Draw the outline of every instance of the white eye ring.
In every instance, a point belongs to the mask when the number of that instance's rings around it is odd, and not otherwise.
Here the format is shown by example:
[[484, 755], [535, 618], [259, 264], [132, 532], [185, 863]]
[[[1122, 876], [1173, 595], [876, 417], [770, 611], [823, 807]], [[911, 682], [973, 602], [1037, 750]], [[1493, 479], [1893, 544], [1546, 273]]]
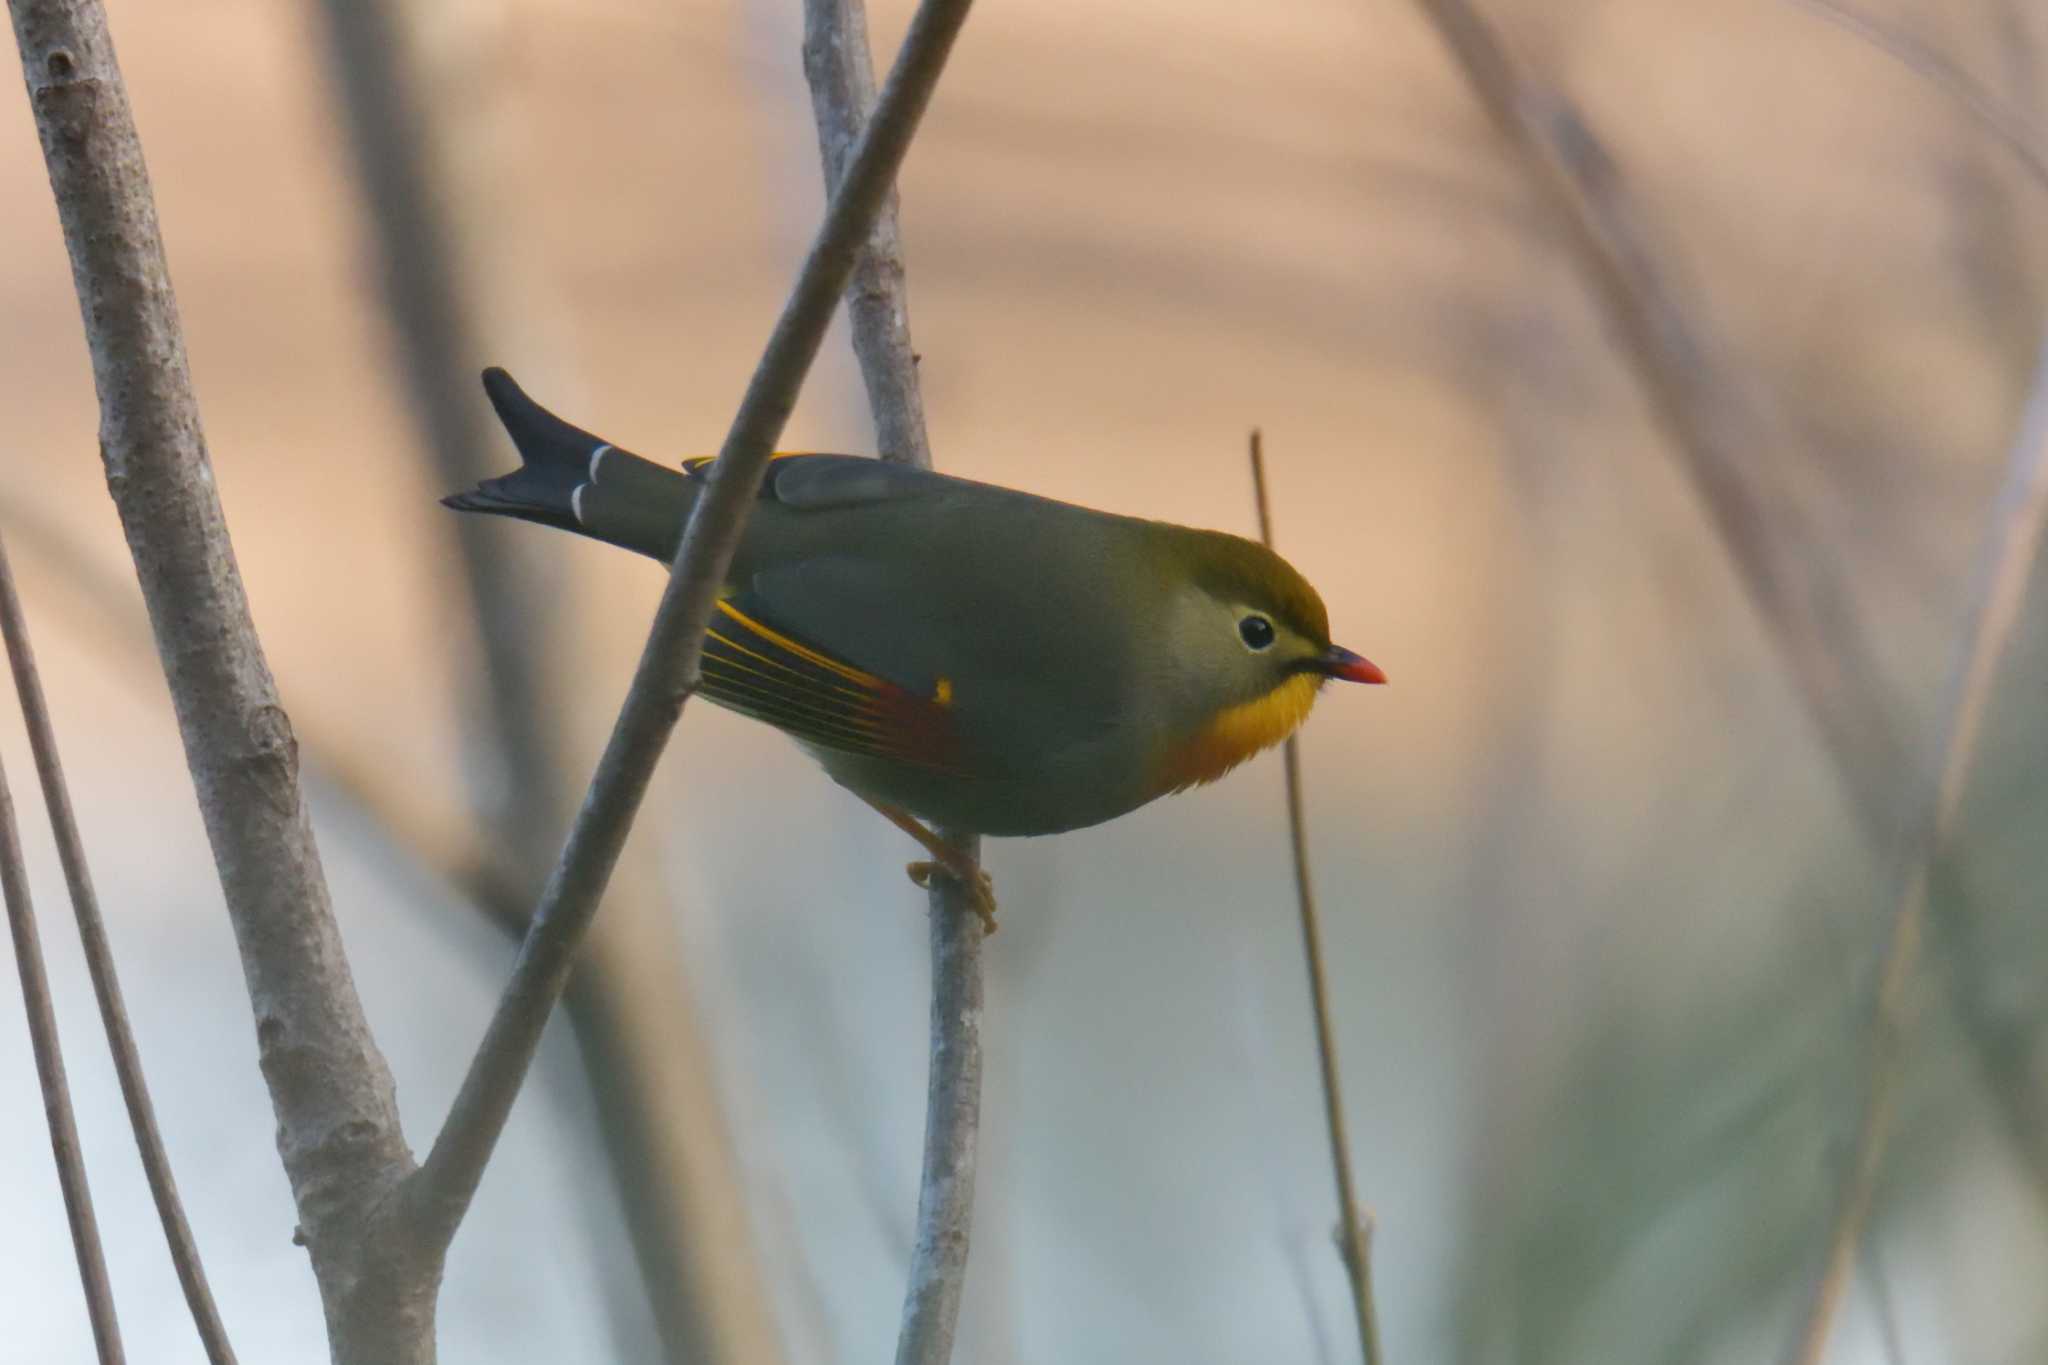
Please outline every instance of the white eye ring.
[[1277, 633], [1271, 620], [1263, 614], [1252, 613], [1244, 616], [1237, 623], [1238, 634], [1245, 647], [1253, 652], [1263, 652], [1272, 647], [1277, 637]]

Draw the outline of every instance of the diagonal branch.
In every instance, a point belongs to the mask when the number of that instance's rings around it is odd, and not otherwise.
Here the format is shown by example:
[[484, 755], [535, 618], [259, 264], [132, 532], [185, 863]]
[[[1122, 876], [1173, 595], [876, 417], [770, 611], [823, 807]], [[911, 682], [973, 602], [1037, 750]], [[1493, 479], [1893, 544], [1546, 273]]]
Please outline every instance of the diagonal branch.
[[1917, 960], [1935, 868], [1948, 847], [1981, 739], [1999, 666], [2009, 646], [2048, 517], [2048, 341], [2044, 341], [2036, 382], [1984, 537], [1939, 714], [1939, 726], [1921, 769], [1901, 837], [1895, 902], [1887, 926], [1870, 1032], [1862, 1111], [1853, 1154], [1840, 1187], [1826, 1258], [1812, 1286], [1789, 1359], [1795, 1365], [1819, 1365], [1853, 1266], [1872, 1202], [1896, 1104], [1899, 1068], [1908, 1021], [1906, 989]]
[[84, 955], [140, 1158], [180, 1285], [211, 1365], [233, 1365], [235, 1357], [219, 1315], [175, 1182], [147, 1086], [140, 1054], [128, 1017], [105, 924], [90, 877], [83, 841], [72, 809], [52, 723], [9, 560], [0, 547], [0, 625], [59, 857], [73, 907]]
[[467, 1209], [602, 895], [660, 754], [697, 682], [704, 633], [774, 443], [785, 424], [849, 274], [928, 102], [972, 0], [923, 0], [872, 122], [859, 141], [846, 180], [832, 201], [683, 535], [659, 608], [620, 715], [529, 930], [510, 981], [433, 1148], [407, 1192], [410, 1207], [430, 1245], [446, 1245]]
[[[1418, 0], [1507, 142], [1522, 155], [1564, 226], [1597, 302], [1628, 344], [1622, 351], [1673, 437], [1676, 450], [1822, 746], [1847, 807], [1873, 848], [1887, 848], [1898, 827], [1897, 775], [1914, 770], [1841, 571], [1825, 556], [1811, 553], [1812, 531], [1783, 475], [1792, 462], [1789, 436], [1754, 405], [1698, 326], [1676, 280], [1654, 260], [1611, 157], [1569, 101], [1520, 70], [1487, 20], [1466, 0]], [[1992, 1085], [1992, 1098], [2038, 1195], [2048, 1199], [2048, 1145], [2041, 1116], [2048, 1108], [2036, 1079], [2011, 1064], [1979, 1002], [1965, 1000], [1959, 1013]], [[2038, 174], [2038, 151], [1997, 109], [1964, 100]], [[1975, 970], [1960, 939], [1946, 946], [1960, 970]], [[1958, 922], [1968, 918], [1967, 894], [1958, 894], [1953, 913]], [[1825, 0], [1796, 0], [1840, 15]]]
[[[984, 929], [968, 905], [964, 883], [942, 877], [932, 879], [929, 929], [933, 987], [926, 1119], [917, 1220], [897, 1349], [897, 1365], [943, 1365], [952, 1354], [968, 1259], [979, 1148]], [[853, 347], [860, 363], [882, 458], [932, 468], [917, 363], [908, 328], [906, 284], [894, 190], [883, 203], [845, 291]], [[875, 100], [864, 0], [805, 0], [804, 69], [808, 80], [828, 192], [837, 192]], [[979, 840], [949, 832], [949, 842], [978, 861]]]
[[1793, 5], [1868, 42], [1959, 104], [2006, 147], [2040, 187], [2048, 187], [2048, 150], [2025, 118], [2009, 107], [1959, 64], [1894, 25], [1832, 0], [1788, 0]]
[[1868, 829], [1888, 830], [1895, 814], [1887, 797], [1903, 758], [1872, 649], [1843, 580], [1824, 557], [1811, 553], [1811, 516], [1785, 478], [1796, 439], [1754, 398], [1723, 357], [1721, 345], [1695, 320], [1696, 309], [1673, 272], [1658, 261], [1627, 194], [1620, 169], [1570, 101], [1521, 71], [1494, 27], [1468, 0], [1418, 0], [1486, 111], [1527, 165], [1565, 230], [1598, 304], [1625, 344], [1621, 349], [1673, 440], [1673, 447], [1795, 687], [1805, 713], [1843, 779], [1846, 796]]
[[[696, 1003], [691, 997], [652, 857], [629, 853], [612, 883], [613, 911], [595, 924], [563, 1000], [593, 1097], [598, 1130], [660, 1350], [670, 1363], [738, 1361], [766, 1365], [780, 1354]], [[323, 0], [330, 54], [382, 269], [384, 302], [422, 444], [446, 486], [467, 487], [487, 477], [503, 438], [486, 416], [472, 381], [493, 311], [510, 315], [504, 283], [476, 265], [502, 253], [514, 230], [503, 215], [478, 215], [473, 201], [497, 199], [490, 168], [457, 152], [463, 123], [490, 116], [473, 96], [457, 102], [442, 96], [474, 55], [440, 56], [420, 39], [421, 11], [382, 0]], [[471, 801], [484, 831], [483, 859], [466, 880], [476, 905], [516, 939], [522, 937], [574, 795], [561, 755], [552, 659], [561, 652], [559, 593], [542, 580], [518, 531], [490, 517], [442, 518], [464, 568], [453, 586], [478, 637], [464, 690], [471, 722]]]
[[8, 0], [31, 103], [72, 266], [100, 401], [102, 459], [143, 590], [250, 993], [261, 1063], [278, 1122], [278, 1139], [340, 1362], [419, 1365], [431, 1360], [433, 1302], [440, 1261], [396, 1246], [365, 1254], [388, 1195], [413, 1166], [401, 1132], [391, 1075], [370, 1034], [353, 985], [299, 783], [296, 745], [252, 623], [208, 461], [142, 151], [99, 0]]

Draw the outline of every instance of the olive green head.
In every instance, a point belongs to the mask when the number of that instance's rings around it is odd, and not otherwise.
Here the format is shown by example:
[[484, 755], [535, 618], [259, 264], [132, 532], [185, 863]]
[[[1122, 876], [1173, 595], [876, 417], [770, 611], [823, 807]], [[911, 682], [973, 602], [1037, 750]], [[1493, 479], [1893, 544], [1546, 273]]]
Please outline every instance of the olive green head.
[[1381, 684], [1385, 675], [1367, 660], [1330, 642], [1329, 615], [1318, 593], [1296, 569], [1266, 546], [1226, 533], [1156, 524], [1157, 556], [1177, 587], [1169, 598], [1162, 658], [1172, 661], [1157, 680], [1162, 700], [1175, 717], [1176, 739], [1167, 751], [1157, 783], [1168, 790], [1212, 780], [1260, 750], [1285, 738], [1305, 719], [1322, 684], [1331, 679]]

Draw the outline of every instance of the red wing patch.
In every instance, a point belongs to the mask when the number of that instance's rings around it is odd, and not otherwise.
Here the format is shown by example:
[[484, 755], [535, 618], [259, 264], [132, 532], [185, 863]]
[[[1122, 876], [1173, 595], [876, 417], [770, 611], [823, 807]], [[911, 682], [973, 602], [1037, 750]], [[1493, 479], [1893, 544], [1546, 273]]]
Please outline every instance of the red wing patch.
[[950, 680], [940, 679], [931, 696], [922, 695], [833, 657], [763, 623], [721, 599], [705, 641], [701, 668], [703, 693], [712, 700], [818, 746], [944, 771], [957, 771], [960, 757]]

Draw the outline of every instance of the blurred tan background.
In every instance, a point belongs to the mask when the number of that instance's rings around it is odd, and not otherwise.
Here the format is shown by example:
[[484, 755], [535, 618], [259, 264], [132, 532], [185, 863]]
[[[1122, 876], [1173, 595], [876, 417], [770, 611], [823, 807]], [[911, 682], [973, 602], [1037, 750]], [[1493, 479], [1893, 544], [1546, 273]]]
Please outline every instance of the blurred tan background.
[[[1281, 545], [1330, 601], [1337, 636], [1387, 667], [1391, 688], [1327, 696], [1305, 736], [1311, 818], [1362, 1191], [1378, 1215], [1376, 1264], [1390, 1360], [1622, 1362], [1767, 1359], [1788, 1331], [1854, 1117], [1855, 1055], [1891, 864], [1862, 840], [1793, 691], [1558, 220], [1416, 8], [1385, 0], [1117, 5], [982, 0], [942, 86], [901, 186], [912, 317], [942, 467], [1116, 510], [1249, 531], [1246, 430], [1264, 428]], [[1971, 100], [2048, 142], [2048, 13], [2022, 3], [1868, 4], [1865, 14], [1946, 64], [1919, 67], [1801, 2], [1496, 4], [1487, 7], [1527, 67], [1572, 98], [1614, 156], [1650, 241], [1753, 396], [1795, 439], [1777, 457], [1828, 516], [1810, 544], [1849, 581], [1901, 732], [1917, 754], [1960, 620], [1970, 561], [2035, 376], [2048, 280], [2048, 191]], [[992, 848], [1005, 929], [991, 945], [984, 1177], [959, 1358], [967, 1364], [1352, 1360], [1274, 759], [1101, 829]], [[313, 5], [111, 2], [114, 31], [149, 158], [221, 494], [271, 662], [310, 756], [428, 850], [471, 837], [473, 628], [376, 280], [375, 247]], [[652, 456], [716, 448], [822, 203], [793, 1], [441, 0], [413, 8], [410, 42], [437, 115], [486, 353], [568, 418]], [[924, 1083], [925, 929], [899, 839], [765, 729], [692, 705], [636, 837], [661, 875], [678, 961], [676, 1030], [704, 1040], [767, 1312], [790, 1362], [886, 1358], [908, 1249]], [[172, 1154], [244, 1361], [323, 1359], [317, 1299], [298, 1249], [226, 922], [94, 447], [96, 414], [67, 263], [23, 100], [0, 98], [0, 497]], [[1923, 972], [1905, 1117], [1831, 1362], [2048, 1360], [2048, 1187], [1999, 1086], [2048, 1087], [2042, 688], [2048, 629], [2032, 595], [1965, 821], [1976, 928]], [[575, 1050], [556, 1037], [455, 1248], [442, 1320], [448, 1361], [653, 1359], [653, 1333]], [[509, 958], [507, 941], [351, 801], [314, 789], [353, 963], [418, 1145], [439, 1120]], [[45, 842], [30, 834], [80, 1113], [133, 1359], [199, 1360], [142, 1190]], [[1, 1022], [0, 1259], [10, 1361], [84, 1360], [90, 1352], [21, 1028]], [[558, 607], [552, 677], [565, 766], [580, 786], [608, 728], [661, 582], [653, 568], [602, 548], [513, 529]], [[784, 444], [867, 452], [873, 440], [843, 334], [834, 333]], [[891, 0], [873, 13], [884, 62], [910, 12]], [[1955, 990], [1978, 991], [1996, 1030], [1965, 1028]], [[26, 756], [10, 723], [0, 747], [22, 803]]]

